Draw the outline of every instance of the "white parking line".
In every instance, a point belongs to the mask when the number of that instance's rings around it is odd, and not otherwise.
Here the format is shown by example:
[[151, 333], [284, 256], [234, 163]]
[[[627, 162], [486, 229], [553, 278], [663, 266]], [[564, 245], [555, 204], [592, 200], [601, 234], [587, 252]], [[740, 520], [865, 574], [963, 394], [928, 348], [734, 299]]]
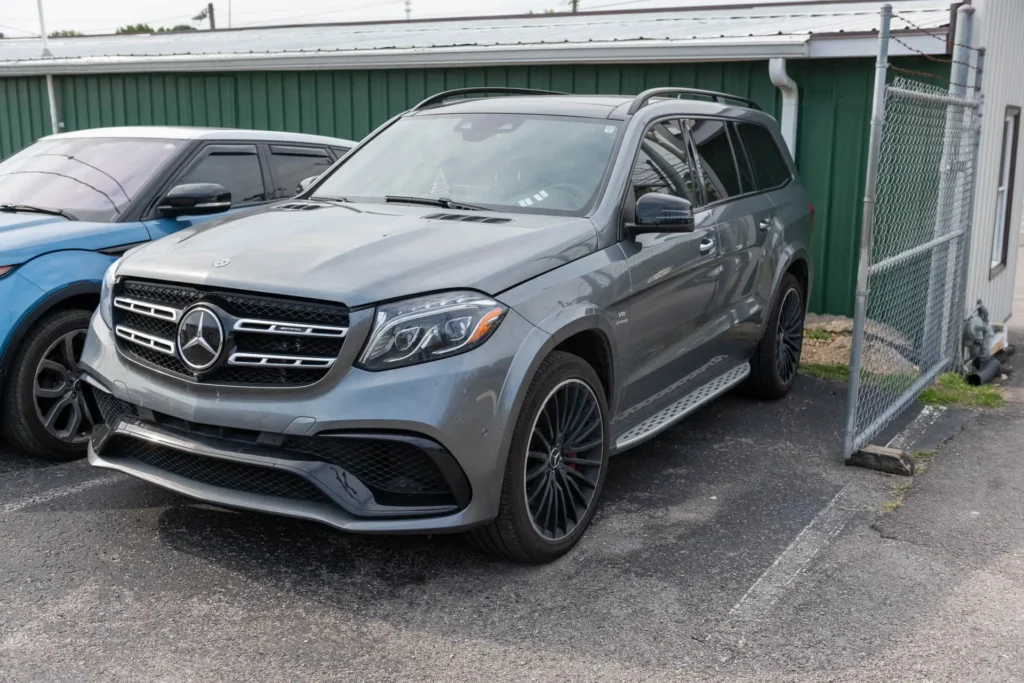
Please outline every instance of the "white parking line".
[[99, 485], [109, 483], [117, 479], [112, 476], [102, 476], [98, 478], [88, 480], [74, 485], [50, 490], [27, 498], [4, 504], [0, 509], [0, 514], [6, 514], [16, 512], [28, 507], [71, 495], [93, 488]]
[[838, 534], [853, 515], [855, 510], [845, 510], [841, 504], [844, 495], [852, 486], [847, 483], [797, 536], [775, 561], [758, 579], [732, 608], [729, 613], [730, 617], [740, 620], [754, 619], [765, 614], [804, 569], [810, 561], [832, 538]]
[[946, 409], [942, 407], [925, 406], [914, 420], [888, 443], [886, 447], [906, 451], [922, 438], [927, 431], [941, 416]]

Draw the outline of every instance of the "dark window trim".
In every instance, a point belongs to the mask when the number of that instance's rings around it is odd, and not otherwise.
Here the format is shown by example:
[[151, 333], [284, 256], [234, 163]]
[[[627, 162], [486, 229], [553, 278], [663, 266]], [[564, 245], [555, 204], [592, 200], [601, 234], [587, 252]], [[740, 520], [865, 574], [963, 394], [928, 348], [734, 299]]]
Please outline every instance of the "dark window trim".
[[271, 155], [295, 156], [324, 157], [330, 158], [327, 147], [323, 146], [303, 145], [290, 145], [270, 144], [269, 147]]
[[271, 193], [267, 186], [268, 172], [259, 148], [267, 143], [258, 141], [246, 140], [231, 141], [215, 140], [199, 141], [187, 154], [183, 155], [181, 162], [166, 176], [141, 213], [138, 220], [155, 220], [163, 217], [155, 210], [159, 202], [183, 175], [193, 168], [196, 163], [206, 154], [219, 148], [230, 148], [247, 147], [253, 150], [240, 153], [240, 155], [255, 155], [260, 166], [264, 187], [265, 200], [240, 205], [232, 204], [232, 209], [259, 205], [273, 201], [270, 197]]
[[[1006, 269], [1009, 259], [1009, 247], [1014, 221], [1013, 201], [1014, 197], [1015, 172], [1017, 160], [1017, 149], [1020, 142], [1019, 137], [1021, 110], [1019, 106], [1010, 105], [1005, 108], [1003, 130], [1005, 134], [1005, 120], [1008, 116], [1013, 118], [1013, 124], [1011, 130], [1011, 135], [1009, 175], [1007, 180], [1006, 201], [1006, 208], [1003, 226], [997, 226], [996, 230], [1002, 229], [1003, 235], [1002, 252], [1000, 256], [1000, 263], [990, 267], [989, 280], [993, 279]], [[1001, 137], [1001, 148], [1000, 163], [997, 178], [997, 184], [1005, 164], [1006, 142], [1005, 137]], [[993, 241], [997, 234], [994, 230]]]
[[291, 145], [271, 144], [267, 146], [266, 163], [266, 173], [265, 182], [268, 182], [271, 188], [271, 201], [294, 198], [296, 196], [285, 189], [278, 193], [279, 180], [274, 167], [273, 160], [275, 156], [297, 157], [325, 159], [329, 162], [322, 173], [326, 173], [334, 167], [336, 160], [332, 155], [329, 147], [313, 145]]
[[[648, 122], [644, 128], [633, 151], [632, 158], [629, 163], [624, 184], [621, 189], [618, 207], [619, 224], [618, 229], [618, 241], [622, 241], [628, 236], [625, 231], [626, 218], [623, 213], [627, 203], [627, 198], [633, 187], [632, 179], [633, 171], [637, 162], [642, 145], [647, 133], [657, 124], [662, 124], [667, 121], [675, 120], [680, 121], [687, 118], [694, 118], [683, 115], [673, 114], [661, 116]], [[681, 128], [684, 138], [685, 147], [691, 169], [697, 168], [694, 148], [689, 133], [685, 128]], [[698, 186], [697, 191], [699, 204], [693, 207], [694, 213], [707, 210], [709, 206], [703, 194], [703, 188]], [[622, 126], [623, 133], [626, 126]]]
[[[795, 176], [787, 161], [786, 165], [789, 172], [789, 176], [785, 182], [779, 185], [764, 189], [737, 195], [705, 205], [705, 207], [716, 207], [725, 203], [769, 193], [785, 188], [794, 182]], [[680, 118], [686, 118], [706, 120], [719, 120], [727, 122], [742, 123], [746, 123], [759, 126], [768, 131], [772, 138], [772, 140], [783, 159], [785, 162], [785, 155], [781, 154], [775, 137], [767, 127], [759, 123], [754, 122], [723, 117], [707, 116], [684, 116]]]

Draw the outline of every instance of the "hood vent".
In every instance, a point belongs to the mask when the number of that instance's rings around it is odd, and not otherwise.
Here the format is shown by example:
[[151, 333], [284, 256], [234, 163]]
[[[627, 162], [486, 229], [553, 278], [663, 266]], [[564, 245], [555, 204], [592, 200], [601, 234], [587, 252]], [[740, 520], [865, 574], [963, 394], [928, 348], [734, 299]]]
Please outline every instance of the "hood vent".
[[306, 202], [289, 202], [275, 207], [279, 210], [286, 211], [310, 211], [322, 208], [322, 205], [316, 203]]
[[491, 217], [474, 215], [458, 214], [436, 213], [423, 216], [424, 219], [481, 223], [494, 224], [511, 222], [511, 219], [505, 218]]

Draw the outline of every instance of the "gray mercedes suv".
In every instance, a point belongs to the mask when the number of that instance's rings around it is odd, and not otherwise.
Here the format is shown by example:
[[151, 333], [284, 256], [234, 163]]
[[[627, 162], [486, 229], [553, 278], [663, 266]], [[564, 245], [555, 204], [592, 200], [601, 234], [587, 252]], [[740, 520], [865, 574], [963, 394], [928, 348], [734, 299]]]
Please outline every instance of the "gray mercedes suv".
[[[310, 519], [352, 532], [463, 532], [475, 546], [521, 561], [547, 562], [565, 553], [578, 541], [594, 515], [611, 457], [650, 438], [741, 382], [761, 397], [780, 397], [795, 381], [812, 272], [809, 251], [813, 212], [775, 121], [747, 100], [712, 92], [664, 87], [633, 96], [581, 96], [506, 88], [470, 88], [435, 95], [381, 126], [295, 198], [195, 226], [130, 252], [109, 269], [81, 360], [87, 402], [103, 419], [90, 440], [89, 461], [211, 503]], [[225, 201], [222, 187], [209, 186], [189, 193], [196, 206]]]

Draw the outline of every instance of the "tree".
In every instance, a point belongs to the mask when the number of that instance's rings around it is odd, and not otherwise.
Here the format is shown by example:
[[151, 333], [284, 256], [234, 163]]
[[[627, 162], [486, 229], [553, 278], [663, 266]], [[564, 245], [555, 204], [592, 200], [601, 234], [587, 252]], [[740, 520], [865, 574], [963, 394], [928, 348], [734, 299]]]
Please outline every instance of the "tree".
[[195, 31], [198, 29], [190, 25], [184, 24], [180, 24], [169, 28], [163, 27], [158, 28], [156, 32], [161, 33], [186, 32]]
[[148, 24], [141, 23], [139, 24], [122, 26], [116, 30], [116, 34], [140, 34], [155, 33], [154, 29]]
[[70, 30], [66, 29], [64, 30], [59, 30], [51, 32], [49, 35], [50, 38], [71, 37], [79, 36], [83, 36], [84, 34], [76, 30]]

